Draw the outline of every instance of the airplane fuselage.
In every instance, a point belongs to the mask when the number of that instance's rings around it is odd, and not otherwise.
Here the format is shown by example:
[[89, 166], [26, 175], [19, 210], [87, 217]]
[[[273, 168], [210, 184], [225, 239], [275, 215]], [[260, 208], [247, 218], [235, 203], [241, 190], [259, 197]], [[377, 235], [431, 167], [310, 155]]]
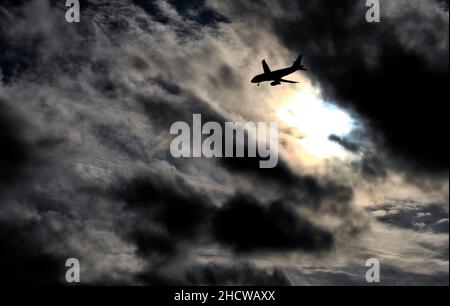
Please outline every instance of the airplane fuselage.
[[293, 73], [300, 69], [296, 68], [298, 67], [287, 67], [289, 68], [285, 68], [277, 70], [267, 73], [260, 74], [254, 77], [251, 81], [253, 83], [261, 83], [267, 81], [273, 81], [275, 82], [283, 78], [283, 77]]

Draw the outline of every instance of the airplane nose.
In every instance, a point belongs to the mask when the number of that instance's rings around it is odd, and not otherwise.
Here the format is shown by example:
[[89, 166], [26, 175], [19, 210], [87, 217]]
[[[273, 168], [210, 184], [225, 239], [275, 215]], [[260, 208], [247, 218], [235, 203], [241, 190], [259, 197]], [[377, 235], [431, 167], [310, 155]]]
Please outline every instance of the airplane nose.
[[256, 83], [256, 77], [254, 77], [251, 79], [251, 83]]

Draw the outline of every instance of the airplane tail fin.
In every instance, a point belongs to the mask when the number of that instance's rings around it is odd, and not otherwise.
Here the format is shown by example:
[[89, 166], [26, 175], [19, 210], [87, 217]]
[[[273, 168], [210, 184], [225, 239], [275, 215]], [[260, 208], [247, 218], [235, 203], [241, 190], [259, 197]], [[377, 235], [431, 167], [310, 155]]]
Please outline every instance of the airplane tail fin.
[[299, 67], [297, 66], [301, 66], [302, 58], [303, 60], [303, 55], [300, 55], [294, 63], [293, 65]]
[[307, 70], [302, 64], [303, 55], [300, 55], [295, 62], [294, 61], [293, 67], [295, 67], [299, 70]]

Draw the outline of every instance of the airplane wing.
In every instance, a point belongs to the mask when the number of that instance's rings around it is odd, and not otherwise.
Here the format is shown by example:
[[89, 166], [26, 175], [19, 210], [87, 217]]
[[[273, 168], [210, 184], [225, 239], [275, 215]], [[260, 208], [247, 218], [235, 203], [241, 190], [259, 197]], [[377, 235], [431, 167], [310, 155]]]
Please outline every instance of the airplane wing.
[[288, 83], [301, 83], [299, 82], [293, 81], [282, 79], [278, 80], [281, 82]]
[[271, 71], [268, 65], [264, 59], [262, 62], [262, 64], [264, 72], [265, 73], [271, 73]]

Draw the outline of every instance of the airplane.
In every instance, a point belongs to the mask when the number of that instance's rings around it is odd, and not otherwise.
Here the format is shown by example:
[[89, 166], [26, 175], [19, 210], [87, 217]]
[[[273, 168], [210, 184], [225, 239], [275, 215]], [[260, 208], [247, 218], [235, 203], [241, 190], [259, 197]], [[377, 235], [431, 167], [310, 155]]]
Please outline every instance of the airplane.
[[258, 87], [262, 82], [269, 81], [273, 81], [269, 84], [272, 86], [281, 85], [281, 83], [300, 83], [298, 82], [283, 79], [283, 77], [293, 73], [299, 70], [304, 70], [304, 71], [308, 70], [301, 64], [303, 56], [304, 55], [300, 55], [291, 67], [283, 68], [285, 69], [280, 69], [275, 71], [271, 71], [268, 65], [264, 59], [262, 62], [264, 73], [256, 76], [250, 81], [253, 83], [258, 83]]

